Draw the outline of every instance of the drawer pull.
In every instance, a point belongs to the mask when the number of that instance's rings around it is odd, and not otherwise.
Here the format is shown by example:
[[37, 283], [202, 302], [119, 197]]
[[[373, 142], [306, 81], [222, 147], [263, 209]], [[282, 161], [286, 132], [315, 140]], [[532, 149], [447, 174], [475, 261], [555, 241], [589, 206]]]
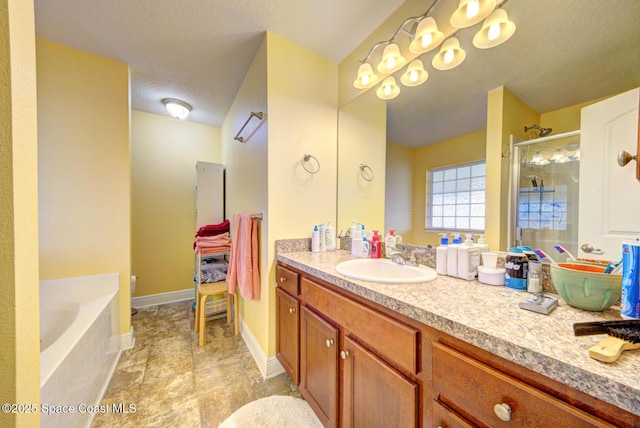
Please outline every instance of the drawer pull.
[[350, 355], [349, 351], [347, 350], [346, 351], [342, 351], [341, 350], [340, 355], [343, 360], [346, 360]]
[[289, 312], [290, 314], [294, 314], [296, 311], [296, 309], [294, 308], [289, 308]]
[[282, 283], [286, 282], [287, 278], [285, 277], [281, 277], [280, 280], [281, 284]]
[[494, 407], [494, 413], [495, 413], [497, 417], [503, 421], [507, 422], [511, 420], [511, 408], [508, 404], [504, 403], [500, 403], [502, 404], [496, 404]]
[[328, 339], [327, 338], [326, 343], [327, 348], [329, 348], [334, 344], [334, 340], [332, 339]]

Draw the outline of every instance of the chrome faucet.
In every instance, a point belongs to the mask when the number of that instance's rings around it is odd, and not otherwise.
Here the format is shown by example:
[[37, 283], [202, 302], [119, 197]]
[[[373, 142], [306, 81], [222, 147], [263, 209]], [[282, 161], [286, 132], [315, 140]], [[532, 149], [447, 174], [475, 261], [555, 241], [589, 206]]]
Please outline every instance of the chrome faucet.
[[417, 266], [418, 264], [415, 257], [415, 253], [411, 252], [407, 254], [401, 251], [393, 251], [387, 254], [388, 258], [397, 263], [402, 265]]

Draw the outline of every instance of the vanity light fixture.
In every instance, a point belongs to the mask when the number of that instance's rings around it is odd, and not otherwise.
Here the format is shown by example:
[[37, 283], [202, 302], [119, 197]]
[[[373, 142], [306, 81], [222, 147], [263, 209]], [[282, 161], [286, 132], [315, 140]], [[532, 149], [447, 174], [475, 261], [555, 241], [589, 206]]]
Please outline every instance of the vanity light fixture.
[[187, 104], [187, 103], [180, 100], [170, 98], [162, 99], [162, 103], [169, 114], [173, 117], [180, 120], [185, 120], [189, 115], [192, 109], [191, 105]]
[[[376, 43], [361, 62], [354, 83], [355, 88], [365, 90], [374, 86], [382, 79], [381, 87], [375, 92], [383, 99], [392, 99], [400, 92], [393, 78], [393, 86], [387, 78], [410, 63], [400, 80], [405, 86], [417, 86], [428, 79], [428, 72], [412, 60], [419, 60], [420, 56], [440, 46], [440, 52], [433, 56], [431, 63], [435, 69], [444, 71], [455, 68], [465, 60], [466, 53], [455, 36], [460, 29], [469, 27], [484, 20], [482, 27], [473, 38], [473, 45], [481, 50], [497, 46], [505, 42], [514, 34], [516, 25], [508, 19], [506, 11], [495, 8], [504, 6], [509, 0], [459, 0], [459, 6], [449, 19], [455, 30], [446, 35], [440, 31], [434, 18], [428, 15], [441, 0], [434, 0], [424, 14], [405, 19], [390, 39]], [[373, 53], [380, 47], [384, 49], [375, 68], [378, 74], [374, 70], [369, 61]], [[408, 46], [400, 44], [398, 39], [401, 34], [408, 37]]]
[[425, 71], [422, 61], [420, 59], [416, 59], [411, 62], [408, 66], [406, 71], [402, 75], [401, 79], [402, 85], [410, 87], [417, 86], [423, 83], [427, 80], [429, 75], [427, 71]]
[[383, 52], [382, 58], [377, 66], [377, 70], [382, 73], [387, 74], [392, 73], [398, 70], [404, 66], [407, 60], [401, 55], [398, 45], [394, 43], [389, 43], [385, 48]]
[[553, 153], [551, 160], [552, 161], [556, 163], [565, 163], [569, 161], [568, 157], [565, 154], [563, 149], [559, 148]]
[[400, 92], [400, 88], [397, 85], [394, 76], [389, 76], [383, 80], [381, 86], [377, 89], [376, 93], [379, 98], [385, 100], [389, 100], [394, 98], [398, 96]]
[[453, 69], [462, 63], [466, 57], [466, 53], [460, 46], [459, 39], [453, 37], [446, 40], [442, 45], [439, 53], [433, 58], [432, 63], [433, 67], [441, 71]]
[[505, 42], [514, 34], [516, 27], [514, 23], [509, 20], [507, 13], [504, 9], [497, 9], [485, 20], [480, 31], [473, 37], [473, 44], [476, 48], [483, 49], [491, 48], [499, 45]]
[[444, 39], [444, 33], [438, 30], [437, 24], [434, 18], [430, 17], [426, 17], [419, 22], [414, 37], [409, 46], [409, 51], [415, 54], [420, 54], [428, 52], [440, 45]]
[[540, 152], [538, 152], [531, 158], [531, 163], [540, 166], [548, 165], [551, 162], [545, 158]]
[[451, 25], [457, 28], [464, 28], [469, 27], [481, 21], [488, 16], [496, 7], [496, 0], [460, 0], [459, 6], [452, 15], [450, 21]]

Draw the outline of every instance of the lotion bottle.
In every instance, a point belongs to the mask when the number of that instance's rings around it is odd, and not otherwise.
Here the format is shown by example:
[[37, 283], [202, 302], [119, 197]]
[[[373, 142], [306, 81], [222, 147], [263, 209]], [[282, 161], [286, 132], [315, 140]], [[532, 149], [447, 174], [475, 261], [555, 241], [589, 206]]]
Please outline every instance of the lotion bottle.
[[352, 256], [359, 257], [361, 257], [362, 249], [362, 234], [361, 230], [356, 229], [354, 235], [352, 236], [351, 247], [351, 252]]
[[454, 277], [458, 277], [458, 248], [462, 242], [462, 239], [459, 234], [456, 234], [451, 245], [448, 245], [447, 250], [447, 275]]
[[320, 251], [322, 252], [326, 251], [326, 234], [325, 225], [320, 223], [319, 227], [320, 239], [319, 244], [320, 242]]
[[360, 256], [363, 258], [367, 258], [369, 257], [370, 249], [370, 244], [367, 240], [366, 234], [362, 240], [362, 247], [361, 249], [362, 251]]
[[436, 272], [440, 275], [447, 275], [447, 259], [448, 239], [446, 233], [440, 233], [442, 237], [440, 241], [441, 245], [436, 248]]
[[320, 250], [320, 242], [319, 244], [320, 236], [317, 224], [313, 229], [312, 236], [312, 244], [311, 246], [312, 252], [319, 252]]
[[331, 223], [332, 222], [328, 221], [325, 230], [326, 251], [332, 251], [336, 249], [336, 240], [335, 231], [333, 227], [332, 228]]
[[477, 243], [473, 245], [479, 249], [481, 253], [484, 252], [489, 251], [489, 246], [487, 242], [484, 234], [479, 234]]
[[385, 237], [385, 254], [388, 259], [388, 254], [396, 250], [396, 240], [395, 231], [394, 229], [390, 229], [388, 234]]
[[473, 280], [477, 278], [478, 274], [478, 267], [480, 263], [480, 252], [479, 248], [475, 247], [471, 235], [467, 235], [465, 242], [458, 247], [458, 277], [465, 280]]

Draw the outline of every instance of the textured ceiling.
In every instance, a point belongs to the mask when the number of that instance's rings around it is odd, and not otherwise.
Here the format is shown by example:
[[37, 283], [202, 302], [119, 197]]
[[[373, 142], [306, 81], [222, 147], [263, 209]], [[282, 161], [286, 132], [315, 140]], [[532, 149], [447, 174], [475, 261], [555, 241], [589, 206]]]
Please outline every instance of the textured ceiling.
[[167, 97], [181, 99], [191, 104], [194, 109], [189, 120], [220, 127], [259, 47], [265, 31], [270, 31], [334, 62], [338, 63], [378, 26], [401, 4], [401, 0], [149, 0], [35, 0], [36, 36], [97, 55], [130, 64], [132, 84], [132, 108], [158, 114], [166, 114], [160, 100]]
[[[195, 107], [189, 120], [220, 127], [254, 57], [265, 31], [269, 31], [337, 63], [353, 50], [404, 1], [397, 0], [75, 0], [36, 0], [36, 32], [39, 37], [129, 64], [131, 69], [133, 109], [165, 115], [160, 99], [168, 97], [185, 100]], [[416, 147], [486, 129], [487, 91], [503, 85], [535, 110], [541, 113], [614, 94], [640, 85], [640, 0], [508, 0], [503, 7], [517, 26], [516, 34], [503, 45], [487, 50], [474, 49], [470, 41], [480, 25], [456, 33], [468, 55], [463, 65], [449, 71], [437, 71], [429, 66], [435, 51], [421, 56], [431, 77], [421, 87], [403, 89], [398, 97], [388, 102], [388, 141]], [[439, 0], [432, 12], [445, 33], [449, 16], [458, 4], [458, 0]], [[434, 0], [406, 0], [422, 13]]]

